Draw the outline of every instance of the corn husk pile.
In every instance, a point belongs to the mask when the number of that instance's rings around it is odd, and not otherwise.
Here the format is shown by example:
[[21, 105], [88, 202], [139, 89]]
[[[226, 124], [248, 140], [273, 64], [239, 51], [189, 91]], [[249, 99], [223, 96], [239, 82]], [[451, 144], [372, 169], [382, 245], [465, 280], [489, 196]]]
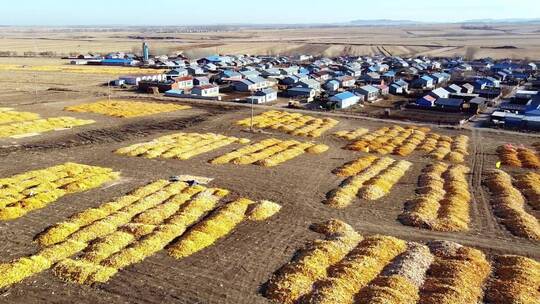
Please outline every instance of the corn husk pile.
[[100, 186], [119, 177], [119, 173], [111, 171], [113, 169], [85, 165], [74, 163], [66, 163], [64, 164], [43, 169], [31, 171], [5, 178], [0, 179], [0, 220], [10, 220], [23, 216], [30, 211], [42, 208], [68, 194], [86, 191]]
[[431, 242], [429, 248], [433, 247], [432, 252], [435, 256], [435, 260], [428, 270], [425, 281], [420, 291], [420, 299], [418, 303], [423, 304], [442, 303], [440, 304], [477, 303], [481, 300], [483, 290], [482, 287], [490, 272], [490, 264], [481, 251], [469, 247], [465, 247], [457, 244], [454, 246], [438, 242]]
[[378, 157], [372, 155], [368, 155], [357, 159], [342, 166], [334, 170], [333, 173], [339, 176], [348, 177], [356, 175], [367, 168], [376, 161]]
[[497, 152], [501, 160], [504, 165], [519, 167], [534, 169], [540, 169], [540, 159], [538, 155], [534, 150], [524, 147], [516, 147], [510, 144], [506, 144], [498, 147]]
[[239, 149], [213, 159], [209, 163], [216, 164], [222, 164], [231, 163], [239, 165], [243, 165], [254, 164], [266, 167], [272, 167], [277, 166], [287, 161], [295, 158], [305, 153], [318, 154], [323, 153], [328, 150], [328, 146], [321, 144], [316, 144], [309, 142], [301, 142], [294, 140], [282, 140], [271, 138]]
[[438, 163], [427, 165], [423, 170], [419, 178], [418, 183], [419, 188], [416, 191], [419, 195], [405, 204], [405, 211], [398, 217], [403, 224], [428, 229], [440, 231], [464, 231], [468, 230], [468, 225], [470, 221], [469, 214], [471, 195], [466, 175], [470, 172], [469, 168], [462, 165], [449, 165], [439, 161]]
[[145, 102], [121, 100], [105, 100], [92, 103], [90, 103], [67, 107], [63, 110], [75, 112], [88, 112], [101, 114], [123, 118], [138, 117], [151, 115], [159, 113], [170, 112], [181, 110], [189, 109], [192, 107], [183, 105], [160, 103]]
[[350, 177], [343, 181], [339, 187], [328, 194], [328, 198], [325, 203], [335, 208], [344, 208], [350, 205], [354, 201], [360, 190], [367, 182], [376, 177], [384, 170], [391, 166], [396, 161], [388, 157], [384, 157], [378, 159], [365, 169], [356, 175]]
[[250, 208], [247, 213], [247, 218], [252, 221], [263, 221], [271, 217], [280, 211], [282, 207], [278, 204], [274, 202], [264, 200], [254, 204], [250, 205]]
[[499, 218], [504, 226], [513, 234], [520, 237], [528, 238], [534, 240], [540, 240], [540, 225], [537, 219], [532, 215], [527, 212], [524, 208], [525, 200], [522, 194], [512, 185], [512, 177], [503, 171], [499, 170], [491, 170], [484, 181], [491, 193], [491, 198], [490, 200], [494, 210], [494, 214]]
[[325, 240], [316, 240], [309, 243], [297, 252], [295, 254], [292, 260], [275, 272], [267, 283], [264, 292], [264, 296], [279, 303], [295, 303], [303, 296], [309, 293], [312, 289], [315, 282], [328, 276], [328, 268], [342, 260], [359, 242], [362, 238], [352, 227], [338, 220], [332, 220], [325, 223], [315, 224], [316, 230], [320, 232], [324, 232], [327, 236]]
[[345, 130], [341, 131], [338, 131], [334, 133], [335, 136], [350, 141], [355, 140], [369, 132], [369, 129], [365, 128], [357, 128], [359, 129], [349, 131]]
[[528, 148], [521, 147], [517, 149], [518, 157], [522, 163], [522, 167], [526, 168], [535, 169], [539, 169], [540, 167], [540, 160], [537, 154], [532, 150]]
[[517, 176], [515, 186], [526, 196], [528, 204], [536, 210], [540, 210], [540, 174], [533, 172], [529, 172]]
[[510, 255], [504, 255], [495, 257], [494, 268], [492, 278], [486, 288], [485, 301], [495, 304], [520, 303], [527, 304], [539, 303], [540, 298], [540, 263], [534, 260], [525, 257]]
[[164, 158], [171, 158], [185, 160], [192, 158], [201, 154], [207, 153], [234, 143], [238, 143], [242, 144], [250, 141], [248, 139], [242, 138], [230, 137], [218, 134], [210, 133], [201, 134], [197, 133], [178, 133], [160, 137], [149, 142], [137, 144], [115, 150], [117, 154], [129, 156], [150, 158], [150, 159], [159, 157]]
[[428, 153], [426, 156], [438, 160], [443, 160], [448, 161], [454, 163], [461, 163], [465, 161], [465, 157], [468, 155], [469, 137], [465, 135], [459, 135], [452, 138], [447, 136], [439, 135], [432, 135], [427, 137], [423, 144], [421, 145], [420, 150]]
[[9, 137], [21, 137], [29, 135], [70, 128], [91, 124], [95, 122], [94, 120], [86, 120], [69, 117], [54, 117], [52, 118], [40, 119], [25, 121], [21, 121], [3, 125], [0, 125], [0, 138]]
[[[298, 113], [291, 113], [279, 111], [268, 111], [254, 117], [253, 118], [253, 127], [256, 128], [278, 130], [293, 135], [311, 137], [320, 137], [323, 133], [336, 126], [340, 122], [330, 118], [322, 118], [322, 119]], [[239, 121], [235, 124], [246, 127], [250, 127], [251, 123], [251, 118], [247, 118]]]
[[363, 240], [340, 261], [328, 269], [328, 277], [320, 280], [314, 284], [312, 292], [305, 296], [305, 302], [310, 303], [353, 303], [355, 295], [377, 277], [386, 266], [397, 256], [404, 252], [407, 246], [405, 241], [391, 237], [385, 236], [373, 236]]

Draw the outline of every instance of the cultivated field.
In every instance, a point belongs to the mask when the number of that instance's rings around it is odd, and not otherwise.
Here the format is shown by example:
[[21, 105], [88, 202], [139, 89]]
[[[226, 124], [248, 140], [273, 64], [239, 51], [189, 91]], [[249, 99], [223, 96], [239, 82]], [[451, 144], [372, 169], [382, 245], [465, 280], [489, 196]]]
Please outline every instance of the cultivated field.
[[[518, 270], [534, 262], [504, 255], [517, 255], [539, 260], [537, 195], [523, 175], [535, 169], [502, 164], [501, 170], [523, 182], [504, 184], [507, 179], [493, 180], [501, 146], [510, 142], [516, 146], [524, 145], [534, 152], [535, 137], [483, 131], [454, 130], [334, 116], [325, 118], [316, 114], [269, 112], [257, 107], [255, 114], [263, 114], [257, 122], [263, 132], [245, 132], [249, 108], [192, 102], [174, 112], [152, 113], [157, 107], [150, 107], [147, 113], [136, 107], [137, 117], [123, 118], [96, 113], [63, 110], [103, 99], [95, 95], [82, 98], [59, 95], [33, 103], [14, 105], [19, 99], [2, 98], [1, 107], [11, 107], [1, 119], [3, 124], [18, 124], [19, 120], [68, 116], [93, 123], [62, 130], [51, 130], [29, 137], [0, 137], [1, 173], [2, 183], [13, 184], [2, 201], [9, 208], [13, 203], [4, 200], [18, 198], [22, 213], [0, 222], [2, 303], [58, 302], [99, 303], [147, 302], [208, 303], [269, 303], [271, 299], [290, 304], [302, 296], [313, 303], [338, 303], [358, 294], [359, 303], [370, 303], [381, 287], [406, 288], [409, 301], [424, 303], [442, 297], [438, 292], [446, 288], [461, 288], [433, 272], [447, 268], [445, 275], [471, 281], [470, 289], [449, 296], [461, 301], [484, 297], [506, 303], [505, 297], [536, 297], [537, 293], [517, 288], [496, 293], [508, 278], [504, 269], [511, 267], [526, 282], [539, 283]], [[338, 254], [316, 265], [322, 269], [294, 268], [310, 274], [303, 282], [317, 283], [315, 289], [282, 289], [280, 271], [305, 244], [322, 237], [308, 228], [333, 218], [346, 222], [357, 234]], [[62, 169], [50, 169], [66, 163], [90, 165], [99, 177], [82, 189], [62, 190], [66, 182]], [[334, 293], [355, 280], [347, 269], [366, 259], [378, 262], [362, 271], [362, 282], [346, 292]], [[410, 255], [427, 270], [426, 278], [403, 274], [400, 261]], [[206, 185], [193, 186], [166, 181], [172, 176], [186, 174], [214, 179]], [[57, 197], [28, 205], [25, 197], [51, 188], [60, 189]], [[504, 190], [525, 197], [514, 214], [504, 204]], [[39, 176], [44, 185], [36, 187], [31, 176]], [[330, 203], [337, 193], [343, 194], [337, 204]], [[22, 173], [45, 169], [51, 174]], [[139, 98], [130, 101], [160, 102], [164, 101]], [[431, 199], [424, 207], [418, 202], [421, 198]], [[509, 216], [533, 217], [527, 222]], [[466, 271], [471, 264], [478, 272]], [[326, 238], [336, 237], [325, 231]], [[443, 241], [457, 242], [465, 247]]]

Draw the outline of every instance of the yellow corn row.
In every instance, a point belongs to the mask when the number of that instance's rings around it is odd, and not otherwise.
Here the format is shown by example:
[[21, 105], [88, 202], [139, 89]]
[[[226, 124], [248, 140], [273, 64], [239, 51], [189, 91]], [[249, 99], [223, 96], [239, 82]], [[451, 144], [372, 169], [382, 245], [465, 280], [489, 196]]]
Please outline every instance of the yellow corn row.
[[[310, 116], [297, 113], [292, 113], [277, 111], [268, 111], [253, 117], [253, 127], [258, 128], [278, 130], [289, 134], [298, 136], [317, 137], [321, 136], [325, 132], [337, 125], [339, 121], [329, 118], [325, 118], [321, 119]], [[247, 118], [239, 121], [235, 124], [242, 126], [249, 127], [251, 124], [251, 118]]]
[[312, 292], [306, 296], [305, 303], [326, 303], [330, 304], [339, 303], [350, 304], [354, 303], [354, 298], [357, 293], [379, 275], [385, 266], [386, 266], [396, 257], [405, 251], [407, 246], [405, 241], [387, 236], [373, 236], [364, 239], [341, 260], [329, 269], [327, 278], [322, 279], [315, 283]]
[[524, 207], [525, 203], [525, 199], [518, 189], [513, 186], [512, 181], [512, 177], [503, 171], [499, 170], [492, 170], [484, 181], [491, 193], [491, 203], [493, 206], [495, 216], [501, 219], [503, 225], [514, 235], [534, 240], [540, 240], [540, 225], [536, 217], [527, 212]]
[[355, 160], [346, 164], [341, 167], [334, 170], [333, 173], [339, 176], [346, 177], [354, 176], [366, 169], [378, 159], [378, 157], [371, 155], [367, 155], [369, 156], [362, 157]]
[[35, 113], [27, 112], [22, 112], [14, 111], [8, 108], [0, 108], [0, 124], [4, 124], [9, 123], [26, 121], [35, 120], [40, 118], [40, 115]]
[[[184, 234], [189, 227], [194, 226], [182, 240], [195, 240], [198, 247], [193, 253], [210, 245], [220, 237], [225, 236], [244, 218], [255, 220], [265, 220], [279, 211], [280, 206], [272, 202], [264, 201], [256, 203], [243, 199], [227, 204], [202, 221], [206, 214], [213, 211], [221, 199], [228, 194], [228, 190], [216, 188], [209, 188], [199, 185], [190, 186], [186, 183], [158, 180], [117, 199], [74, 215], [64, 222], [58, 223], [36, 237], [37, 242], [44, 247], [33, 256], [20, 258], [8, 263], [0, 263], [0, 288], [20, 281], [34, 274], [52, 267], [55, 274], [63, 280], [84, 284], [107, 281], [121, 269], [139, 262], [163, 249], [171, 242]], [[205, 233], [207, 238], [197, 238], [197, 233]], [[26, 173], [27, 178], [36, 174]], [[72, 167], [76, 172], [79, 167]], [[251, 204], [254, 208], [248, 210]]]
[[170, 112], [181, 110], [189, 109], [192, 107], [183, 105], [173, 104], [131, 101], [125, 100], [103, 100], [96, 102], [67, 107], [63, 110], [75, 112], [88, 112], [102, 114], [122, 118], [146, 116], [159, 113]]
[[465, 161], [465, 156], [468, 155], [469, 137], [464, 135], [459, 135], [453, 138], [445, 136], [439, 136], [435, 143], [424, 151], [429, 152], [428, 157], [439, 160], [443, 160], [448, 161], [455, 163], [461, 163]]
[[73, 163], [66, 163], [64, 164], [43, 169], [31, 171], [6, 178], [0, 179], [0, 220], [10, 220], [20, 217], [33, 210], [40, 209], [57, 200], [67, 194], [86, 191], [98, 187], [107, 182], [118, 178], [120, 173], [114, 172], [108, 168], [96, 167]]
[[504, 255], [495, 257], [493, 275], [486, 290], [485, 301], [489, 303], [496, 304], [518, 303], [527, 304], [539, 303], [540, 297], [540, 263], [534, 260], [525, 257], [509, 255]]
[[[336, 220], [332, 220], [323, 224], [317, 228], [326, 232], [333, 229], [332, 233], [326, 234], [326, 239], [310, 242], [296, 253], [294, 259], [280, 268], [270, 279], [267, 284], [264, 294], [266, 297], [280, 303], [296, 303], [299, 298], [307, 294], [312, 290], [313, 284], [317, 281], [326, 277], [328, 268], [342, 260], [347, 254], [352, 249], [361, 241], [362, 237], [357, 233], [347, 224]], [[335, 226], [339, 226], [338, 231], [333, 231]]]
[[452, 252], [446, 252], [435, 250], [435, 260], [428, 271], [428, 275], [420, 291], [420, 297], [419, 304], [437, 303], [446, 304], [471, 303], [477, 303], [481, 300], [482, 292], [482, 288], [490, 272], [490, 264], [481, 251], [468, 247], [459, 246]]
[[394, 125], [390, 127], [384, 127], [370, 133], [365, 134], [361, 136], [347, 146], [346, 149], [357, 151], [369, 152], [383, 154], [383, 155], [391, 153], [397, 155], [406, 156], [413, 152], [426, 138], [426, 133], [430, 131], [428, 128], [423, 128], [415, 126], [409, 126], [405, 128], [397, 125]]
[[96, 122], [92, 120], [86, 120], [78, 119], [70, 117], [53, 117], [55, 118], [40, 119], [13, 123], [0, 126], [0, 138], [7, 137], [22, 136], [30, 134], [47, 132], [61, 129], [72, 128], [78, 126], [87, 125]]
[[468, 231], [470, 219], [469, 214], [471, 195], [466, 174], [470, 172], [469, 168], [462, 165], [450, 165], [440, 162], [426, 166], [419, 178], [417, 192], [420, 195], [407, 203], [405, 210], [400, 216], [401, 222], [407, 225], [439, 231]]
[[325, 152], [328, 148], [328, 146], [320, 144], [317, 145], [310, 142], [301, 142], [294, 140], [287, 140], [283, 141], [278, 139], [271, 138], [236, 150], [208, 161], [213, 164], [222, 164], [231, 163], [239, 165], [243, 165], [254, 164], [266, 167], [271, 167], [276, 166], [289, 160], [297, 157], [305, 153], [319, 154]]
[[148, 158], [156, 158], [156, 157], [186, 160], [201, 154], [209, 152], [234, 143], [239, 143], [244, 144], [249, 142], [248, 139], [232, 137], [211, 133], [202, 134], [196, 133], [177, 133], [171, 135], [163, 136], [149, 142], [134, 145], [119, 149], [114, 153], [130, 156], [138, 156]]
[[[361, 169], [365, 166], [367, 167], [355, 175], [348, 178], [341, 183], [340, 187], [330, 192], [325, 203], [335, 208], [344, 208], [350, 205], [357, 196], [363, 187], [369, 187], [365, 192], [361, 192], [362, 196], [367, 199], [375, 199], [387, 194], [395, 183], [400, 179], [406, 170], [410, 167], [410, 163], [403, 161], [399, 161], [394, 166], [395, 160], [388, 157], [383, 157], [374, 161], [367, 165], [371, 160], [371, 158], [360, 159], [358, 163], [353, 163], [352, 167], [344, 166], [347, 170], [344, 174]], [[382, 179], [387, 179], [391, 182], [388, 183]], [[383, 174], [381, 180], [377, 177]]]
[[540, 169], [540, 158], [537, 153], [533, 150], [525, 147], [516, 147], [512, 145], [509, 144], [498, 147], [497, 152], [501, 161], [505, 165], [525, 168], [536, 169]]
[[333, 134], [337, 137], [350, 141], [358, 139], [369, 132], [369, 129], [365, 128], [360, 128], [353, 130], [349, 131], [345, 130], [342, 131], [338, 131]]
[[533, 172], [528, 172], [517, 176], [515, 184], [518, 189], [525, 195], [529, 204], [536, 210], [540, 210], [540, 174]]

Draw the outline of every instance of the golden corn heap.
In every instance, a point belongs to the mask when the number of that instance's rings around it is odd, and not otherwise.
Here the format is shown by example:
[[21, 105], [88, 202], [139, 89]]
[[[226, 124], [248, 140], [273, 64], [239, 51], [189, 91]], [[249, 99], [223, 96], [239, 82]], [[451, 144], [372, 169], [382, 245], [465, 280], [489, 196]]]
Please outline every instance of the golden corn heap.
[[0, 138], [7, 137], [14, 137], [57, 130], [65, 129], [94, 123], [96, 121], [78, 119], [70, 117], [54, 117], [52, 118], [40, 119], [34, 120], [11, 123], [11, 124], [0, 125]]
[[[484, 299], [486, 303], [536, 303], [529, 301], [538, 295], [538, 262], [522, 257], [496, 256], [495, 265], [503, 263], [506, 269], [494, 272], [495, 276], [493, 282], [488, 281], [491, 267], [491, 263], [481, 251], [452, 242], [442, 241], [431, 241], [426, 245], [414, 242], [409, 242], [389, 236], [377, 235], [364, 238], [348, 225], [338, 220], [332, 220], [325, 223], [314, 225], [313, 230], [325, 234], [325, 238], [310, 242], [296, 252], [291, 260], [275, 272], [266, 283], [262, 292], [265, 297], [277, 303], [291, 304], [312, 303], [345, 304], [359, 303], [366, 304], [441, 303], [445, 304], [478, 303], [482, 302], [484, 288], [488, 291]], [[511, 298], [523, 301], [510, 301]], [[503, 288], [491, 288], [499, 285]]]
[[42, 271], [53, 267], [53, 273], [65, 281], [87, 284], [98, 282], [106, 282], [121, 269], [139, 262], [161, 250], [170, 244], [169, 253], [172, 257], [180, 258], [191, 255], [207, 247], [228, 234], [237, 226], [246, 220], [265, 220], [279, 211], [280, 205], [268, 201], [256, 202], [243, 198], [230, 202], [220, 203], [221, 199], [228, 195], [228, 190], [217, 188], [209, 188], [199, 185], [190, 186], [186, 183], [158, 180], [115, 200], [73, 215], [65, 221], [54, 225], [35, 238], [42, 248], [33, 255], [0, 264], [0, 288], [11, 285]]
[[81, 192], [98, 187], [104, 183], [119, 178], [119, 172], [113, 172], [112, 169], [85, 165], [74, 163], [66, 163], [64, 164], [43, 169], [31, 171], [5, 178], [0, 178], [0, 220], [8, 220], [18, 218], [35, 209], [40, 209], [57, 200], [67, 194]]
[[405, 210], [399, 217], [400, 221], [406, 225], [439, 231], [464, 231], [468, 230], [470, 221], [469, 214], [471, 195], [466, 175], [471, 171], [468, 167], [461, 165], [449, 165], [442, 162], [437, 163], [427, 165], [423, 170], [418, 180], [417, 197], [406, 203]]
[[505, 165], [517, 167], [536, 169], [540, 169], [540, 159], [538, 155], [534, 150], [524, 147], [516, 147], [510, 144], [498, 146], [497, 152], [502, 163]]
[[528, 213], [525, 207], [525, 200], [521, 192], [512, 185], [513, 180], [511, 176], [502, 170], [493, 170], [488, 173], [484, 183], [488, 188], [491, 193], [490, 201], [493, 207], [494, 215], [499, 218], [504, 226], [513, 234], [517, 236], [534, 240], [540, 240], [540, 224], [534, 215]]
[[121, 100], [104, 100], [98, 102], [83, 104], [75, 106], [66, 107], [65, 110], [75, 112], [89, 112], [124, 118], [146, 116], [159, 113], [170, 112], [181, 110], [189, 109], [192, 107], [175, 104], [156, 103], [148, 102], [140, 102]]
[[170, 158], [186, 160], [201, 154], [209, 152], [234, 143], [239, 143], [244, 144], [249, 142], [249, 139], [224, 136], [219, 134], [209, 133], [202, 134], [198, 133], [177, 133], [169, 135], [163, 136], [149, 142], [142, 143], [119, 149], [115, 153], [130, 156], [138, 156], [148, 158]]
[[[253, 127], [257, 128], [278, 130], [296, 136], [319, 137], [325, 132], [337, 125], [339, 121], [329, 118], [317, 118], [310, 116], [297, 113], [292, 113], [277, 111], [268, 111], [253, 117]], [[235, 124], [246, 127], [250, 127], [251, 122], [251, 118], [247, 118], [239, 121]]]
[[537, 303], [540, 299], [540, 263], [532, 259], [520, 256], [510, 255], [504, 255], [495, 258], [492, 277], [486, 291], [485, 299], [487, 303], [497, 304], [518, 303]]
[[413, 152], [424, 140], [430, 129], [421, 127], [413, 126], [403, 127], [396, 125], [388, 127], [384, 127], [360, 137], [345, 148], [351, 150], [383, 154], [383, 155], [391, 153], [397, 155], [406, 156]]
[[320, 144], [316, 144], [309, 142], [302, 142], [294, 140], [281, 140], [272, 138], [261, 141], [239, 149], [213, 159], [209, 163], [216, 164], [223, 164], [232, 163], [238, 165], [243, 165], [254, 164], [266, 167], [271, 167], [276, 166], [289, 160], [297, 157], [305, 153], [319, 154], [328, 150], [328, 146]]
[[351, 141], [354, 140], [358, 139], [369, 132], [369, 129], [365, 128], [357, 128], [359, 129], [349, 131], [345, 130], [336, 132], [333, 134], [337, 137]]
[[455, 163], [461, 163], [465, 161], [465, 157], [470, 154], [468, 153], [469, 141], [469, 137], [465, 135], [460, 135], [453, 137], [446, 136], [430, 133], [418, 149], [428, 153], [428, 157], [439, 160], [449, 161]]
[[24, 112], [14, 111], [13, 109], [9, 108], [0, 108], [0, 124], [3, 124], [17, 122], [33, 120], [35, 120], [40, 118], [39, 114], [28, 112]]
[[516, 179], [515, 185], [526, 197], [529, 205], [536, 210], [540, 210], [540, 174], [533, 172], [526, 172], [528, 173], [518, 175]]
[[337, 189], [333, 190], [328, 194], [328, 198], [325, 203], [335, 208], [344, 208], [350, 205], [358, 195], [361, 199], [371, 200], [376, 200], [381, 198], [388, 194], [396, 183], [399, 181], [412, 165], [412, 163], [403, 160], [397, 161], [388, 157], [384, 157], [380, 158], [369, 155], [348, 163], [333, 171], [335, 175], [347, 177], [340, 185]]

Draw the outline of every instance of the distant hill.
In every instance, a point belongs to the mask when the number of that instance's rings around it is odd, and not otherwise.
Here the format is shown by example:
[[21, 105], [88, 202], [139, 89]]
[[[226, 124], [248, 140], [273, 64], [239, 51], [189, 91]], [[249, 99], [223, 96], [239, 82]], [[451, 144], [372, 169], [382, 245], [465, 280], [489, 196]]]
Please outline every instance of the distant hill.
[[459, 23], [487, 23], [491, 24], [502, 23], [508, 23], [531, 24], [535, 24], [540, 23], [540, 18], [532, 18], [528, 19], [522, 18], [512, 18], [510, 19], [478, 19], [466, 20]]
[[349, 22], [349, 23], [354, 25], [373, 26], [395, 25], [407, 25], [422, 24], [422, 22], [409, 20], [401, 20], [381, 19], [377, 19], [375, 20], [354, 20]]

